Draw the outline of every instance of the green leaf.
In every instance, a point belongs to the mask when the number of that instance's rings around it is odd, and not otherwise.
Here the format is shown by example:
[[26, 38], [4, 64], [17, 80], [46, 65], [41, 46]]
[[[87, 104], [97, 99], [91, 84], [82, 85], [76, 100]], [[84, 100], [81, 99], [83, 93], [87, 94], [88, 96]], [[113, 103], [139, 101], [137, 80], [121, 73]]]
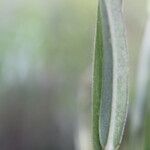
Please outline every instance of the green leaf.
[[[120, 145], [126, 120], [128, 103], [128, 52], [126, 46], [125, 34], [124, 29], [122, 17], [122, 0], [100, 0], [99, 2], [98, 12], [96, 40], [95, 57], [94, 61], [95, 63], [94, 67], [93, 90], [93, 134], [95, 149], [96, 150], [100, 147], [99, 140], [104, 150], [111, 150], [118, 149], [119, 145]], [[99, 129], [99, 135], [97, 132]]]
[[94, 64], [93, 82], [93, 138], [94, 150], [100, 150], [102, 149], [100, 145], [99, 136], [99, 121], [100, 103], [101, 96], [102, 84], [102, 66], [103, 60], [102, 62], [103, 50], [102, 33], [101, 19], [100, 14], [100, 5], [98, 5], [97, 25], [96, 35], [95, 44]]

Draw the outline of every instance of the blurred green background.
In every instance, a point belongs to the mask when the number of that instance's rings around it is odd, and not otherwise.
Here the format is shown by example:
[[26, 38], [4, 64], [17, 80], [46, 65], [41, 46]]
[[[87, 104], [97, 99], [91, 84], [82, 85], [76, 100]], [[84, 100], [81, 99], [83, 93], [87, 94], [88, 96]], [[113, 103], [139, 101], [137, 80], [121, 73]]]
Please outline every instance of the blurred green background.
[[[82, 150], [91, 150], [91, 100], [91, 83], [92, 63], [94, 47], [94, 41], [97, 7], [97, 0], [7, 0], [1, 0], [0, 3], [0, 150]], [[124, 0], [124, 19], [127, 31], [127, 36], [130, 58], [130, 101], [134, 100], [135, 90], [135, 77], [137, 68], [138, 56], [141, 45], [146, 19], [146, 0]], [[125, 137], [123, 146], [126, 147], [128, 141]]]

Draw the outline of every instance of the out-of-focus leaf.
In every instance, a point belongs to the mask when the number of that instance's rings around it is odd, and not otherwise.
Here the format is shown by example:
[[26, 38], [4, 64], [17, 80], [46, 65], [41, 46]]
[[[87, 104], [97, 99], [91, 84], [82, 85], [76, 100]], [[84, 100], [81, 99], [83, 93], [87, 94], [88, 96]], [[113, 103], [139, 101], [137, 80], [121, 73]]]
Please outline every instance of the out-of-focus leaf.
[[[149, 81], [150, 77], [149, 78], [150, 72], [149, 66], [150, 64], [150, 45], [149, 41], [150, 37], [150, 7], [149, 7], [150, 5], [148, 5], [148, 17], [147, 22], [145, 27], [145, 31], [144, 35], [143, 40], [141, 51], [139, 57], [138, 73], [137, 77], [137, 81], [136, 94], [135, 101], [133, 104], [132, 111], [131, 124], [132, 142], [131, 140], [132, 145], [130, 146], [135, 147], [135, 146], [139, 147], [135, 149], [142, 149], [143, 147], [140, 147], [136, 145], [141, 145], [143, 146], [144, 135], [145, 134], [145, 137], [146, 137], [148, 137], [147, 134], [149, 134], [148, 123], [149, 125], [148, 117], [147, 117], [149, 114], [150, 113], [147, 106], [149, 105], [149, 99], [148, 95], [149, 89], [148, 90], [149, 85]], [[145, 130], [145, 132], [144, 134], [141, 134], [144, 130]], [[146, 124], [144, 127], [144, 122], [146, 122]], [[145, 138], [145, 141], [146, 143], [147, 139]], [[148, 146], [148, 144], [145, 144], [145, 146]], [[147, 149], [146, 147], [145, 149]]]

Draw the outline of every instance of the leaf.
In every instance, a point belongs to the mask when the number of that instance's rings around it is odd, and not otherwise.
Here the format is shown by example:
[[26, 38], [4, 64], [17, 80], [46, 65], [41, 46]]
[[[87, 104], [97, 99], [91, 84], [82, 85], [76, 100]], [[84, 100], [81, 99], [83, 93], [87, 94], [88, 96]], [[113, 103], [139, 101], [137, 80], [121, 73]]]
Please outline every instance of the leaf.
[[96, 38], [95, 45], [94, 63], [93, 84], [93, 140], [94, 150], [100, 150], [102, 149], [100, 145], [99, 136], [99, 121], [100, 103], [101, 96], [102, 84], [102, 66], [103, 60], [102, 62], [103, 50], [102, 33], [101, 23], [100, 10], [100, 6], [98, 3], [98, 7], [97, 24]]
[[[98, 12], [96, 40], [95, 53], [95, 59], [93, 85], [93, 134], [95, 146], [95, 150], [97, 150], [100, 146], [99, 147], [98, 137], [103, 148], [103, 149], [110, 150], [116, 149], [120, 146], [121, 141], [126, 120], [128, 103], [128, 52], [126, 47], [126, 43], [123, 23], [122, 16], [121, 6], [122, 2], [121, 0], [100, 0], [99, 2]], [[96, 132], [99, 128], [99, 134]], [[97, 121], [99, 116], [99, 122]]]

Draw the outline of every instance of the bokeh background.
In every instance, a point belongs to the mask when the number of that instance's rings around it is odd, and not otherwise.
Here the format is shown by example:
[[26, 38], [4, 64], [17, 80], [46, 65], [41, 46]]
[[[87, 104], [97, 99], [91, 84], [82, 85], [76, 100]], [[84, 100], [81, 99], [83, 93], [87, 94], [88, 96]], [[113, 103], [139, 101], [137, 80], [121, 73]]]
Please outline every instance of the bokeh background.
[[[0, 0], [0, 150], [92, 150], [91, 146], [92, 142], [91, 137], [91, 97], [92, 65], [94, 46], [94, 40], [96, 20], [97, 6], [97, 0]], [[135, 97], [136, 75], [139, 56], [146, 21], [147, 17], [146, 10], [147, 5], [146, 0], [124, 0], [124, 19], [126, 26], [128, 43], [130, 58], [130, 102], [134, 101]], [[127, 123], [124, 140], [121, 149], [129, 149], [134, 142], [130, 142], [130, 123]]]

